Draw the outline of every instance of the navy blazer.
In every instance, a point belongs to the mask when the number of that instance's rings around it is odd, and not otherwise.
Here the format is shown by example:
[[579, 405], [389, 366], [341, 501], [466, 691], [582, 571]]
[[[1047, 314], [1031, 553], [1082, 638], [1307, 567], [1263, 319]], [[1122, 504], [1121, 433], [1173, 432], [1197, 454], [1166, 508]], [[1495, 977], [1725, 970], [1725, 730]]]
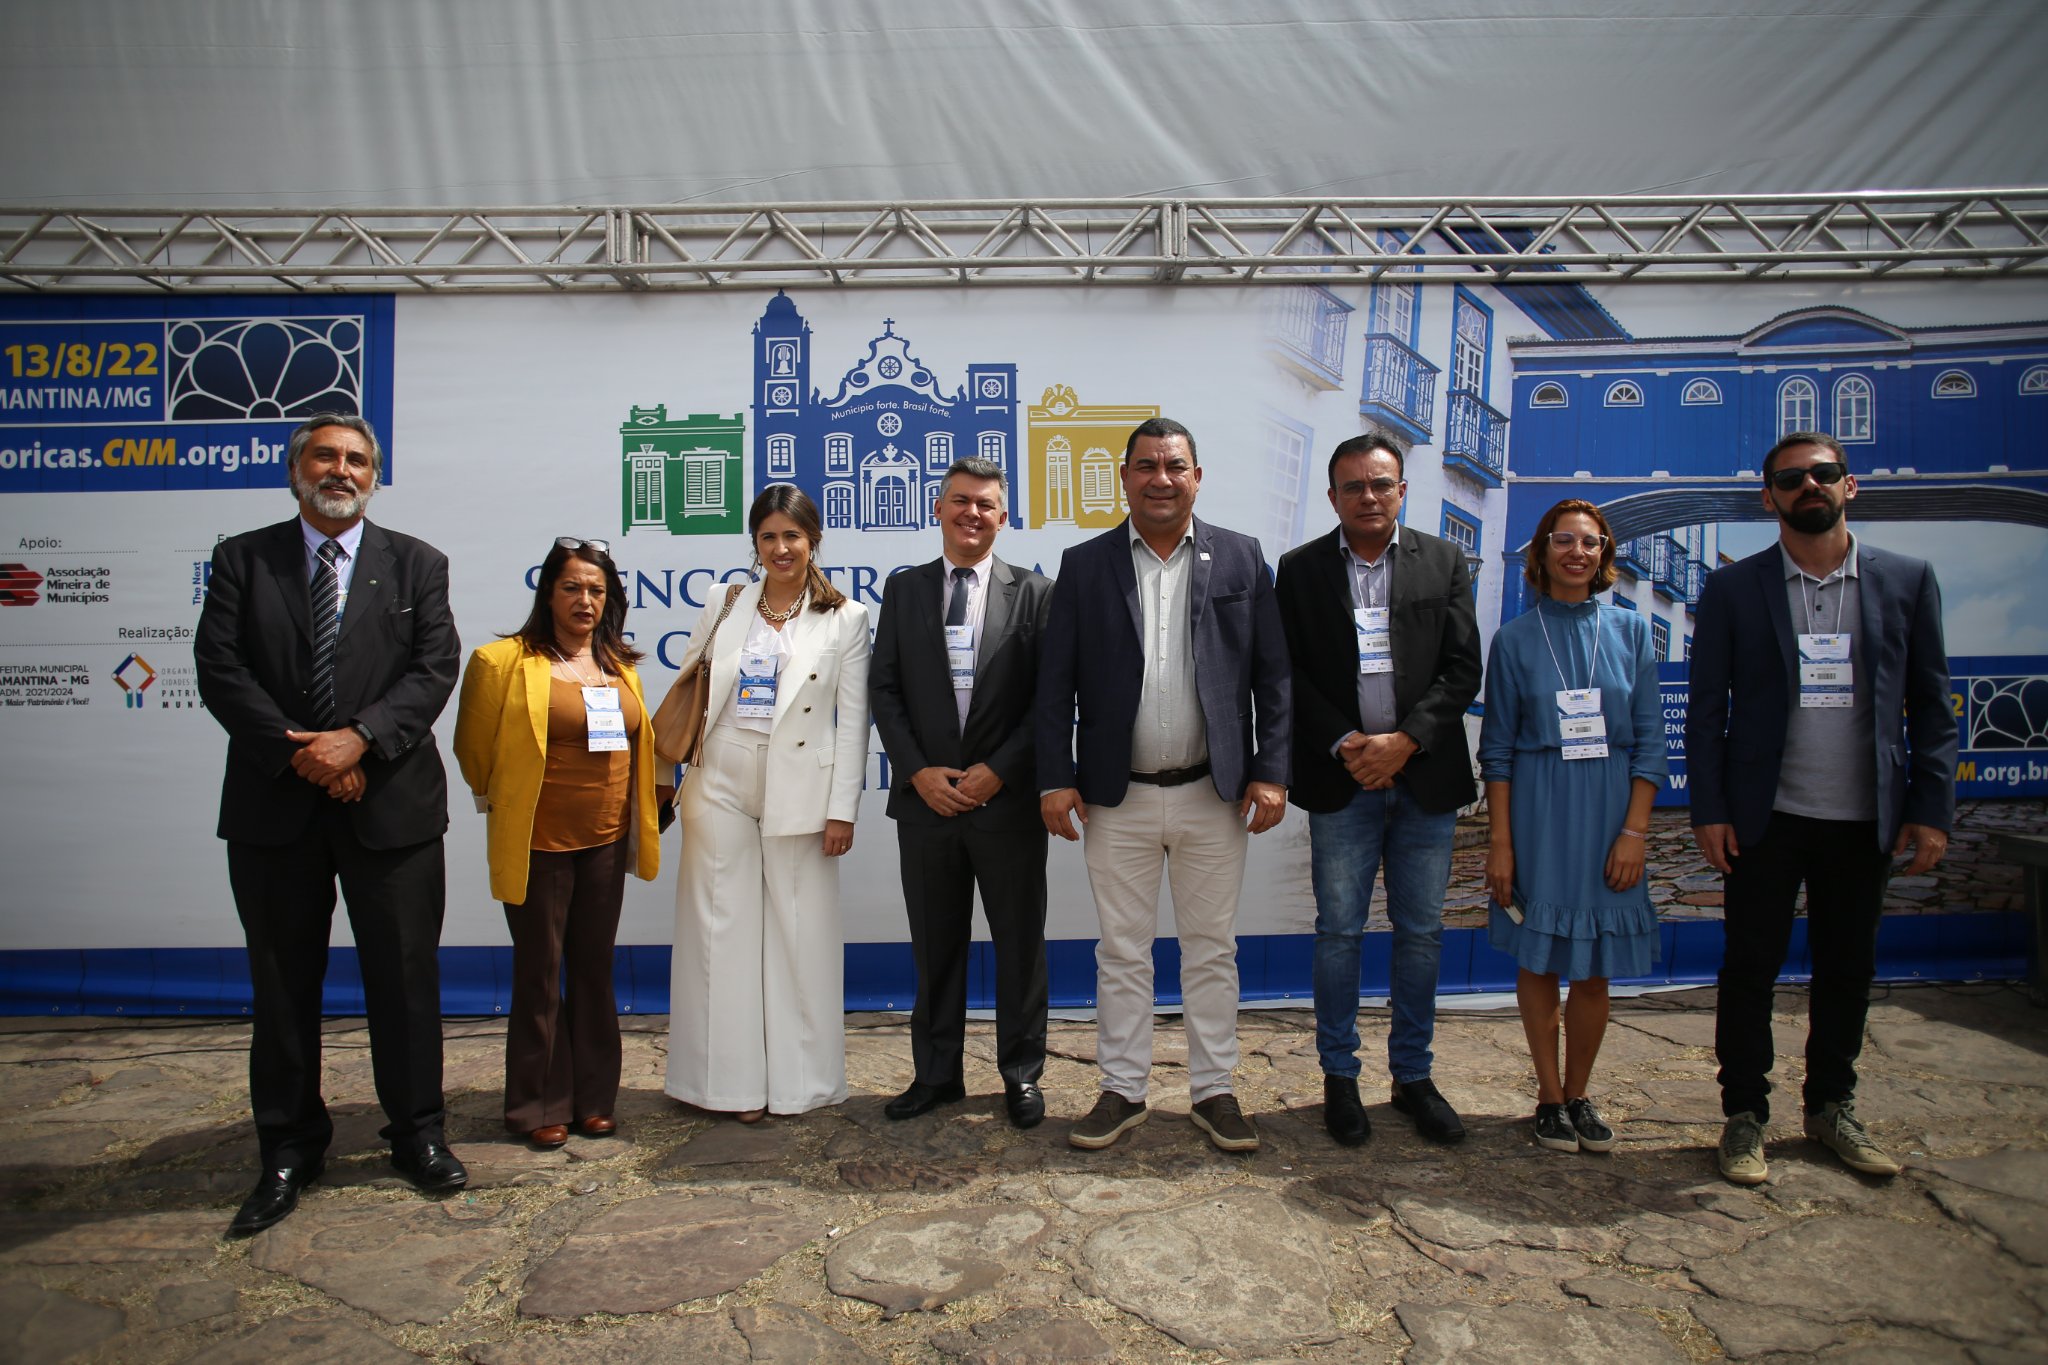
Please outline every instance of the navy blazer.
[[[1709, 575], [1697, 605], [1686, 722], [1687, 775], [1692, 825], [1732, 824], [1739, 845], [1760, 841], [1774, 804], [1789, 716], [1798, 696], [1798, 654], [1778, 543]], [[1952, 826], [1958, 741], [1943, 634], [1939, 586], [1930, 564], [1912, 557], [1871, 549], [1858, 542], [1859, 664], [1873, 701], [1879, 844], [1889, 853], [1903, 824], [1912, 823], [1948, 831]]]
[[[1063, 553], [1040, 657], [1036, 706], [1037, 774], [1040, 791], [1077, 787], [1084, 803], [1120, 805], [1129, 784], [1132, 742], [1144, 672], [1142, 613], [1127, 521]], [[1190, 567], [1191, 641], [1214, 786], [1221, 798], [1236, 803], [1252, 779], [1286, 786], [1290, 772], [1291, 681], [1287, 650], [1272, 581], [1257, 540], [1195, 519], [1192, 523], [1194, 560]]]
[[986, 806], [949, 818], [980, 826], [1041, 828], [1034, 771], [1033, 696], [1037, 678], [1039, 646], [1053, 585], [1034, 571], [993, 558], [975, 670], [975, 685], [963, 732], [946, 654], [943, 621], [948, 563], [942, 558], [894, 574], [886, 581], [869, 678], [870, 699], [875, 725], [891, 761], [891, 784], [887, 813], [898, 821], [935, 825], [947, 820], [928, 806], [910, 781], [917, 770], [934, 765], [963, 769], [985, 762], [1004, 784]]
[[[202, 702], [229, 735], [217, 833], [224, 839], [269, 846], [285, 846], [301, 836], [328, 797], [322, 788], [296, 775], [289, 762], [300, 746], [285, 737], [285, 730], [312, 730], [307, 699], [312, 680], [312, 629], [305, 541], [297, 518], [227, 539], [215, 547], [208, 592], [193, 642]], [[342, 726], [361, 721], [377, 738], [361, 762], [368, 786], [361, 800], [344, 806], [358, 839], [369, 848], [403, 847], [441, 836], [448, 822], [445, 771], [431, 727], [453, 691], [459, 670], [459, 642], [449, 604], [447, 559], [427, 543], [365, 522], [336, 648], [335, 703]]]

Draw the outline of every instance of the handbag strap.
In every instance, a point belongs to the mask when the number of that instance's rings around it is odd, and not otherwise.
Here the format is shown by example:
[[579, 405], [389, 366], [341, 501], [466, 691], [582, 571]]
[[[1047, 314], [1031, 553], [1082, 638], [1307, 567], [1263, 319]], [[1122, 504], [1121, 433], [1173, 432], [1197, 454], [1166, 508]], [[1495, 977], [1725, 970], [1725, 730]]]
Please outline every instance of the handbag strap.
[[706, 641], [704, 649], [700, 657], [701, 665], [708, 669], [718, 630], [729, 613], [742, 589], [743, 585], [735, 583], [729, 584], [725, 602]]

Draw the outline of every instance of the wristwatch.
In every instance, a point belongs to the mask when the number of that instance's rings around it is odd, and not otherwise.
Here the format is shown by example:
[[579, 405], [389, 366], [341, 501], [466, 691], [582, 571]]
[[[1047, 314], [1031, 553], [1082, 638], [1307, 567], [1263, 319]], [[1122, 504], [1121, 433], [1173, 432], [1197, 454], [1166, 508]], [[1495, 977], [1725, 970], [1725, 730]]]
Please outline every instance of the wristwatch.
[[374, 749], [376, 742], [374, 734], [367, 726], [360, 722], [353, 722], [350, 727], [363, 741], [367, 747]]

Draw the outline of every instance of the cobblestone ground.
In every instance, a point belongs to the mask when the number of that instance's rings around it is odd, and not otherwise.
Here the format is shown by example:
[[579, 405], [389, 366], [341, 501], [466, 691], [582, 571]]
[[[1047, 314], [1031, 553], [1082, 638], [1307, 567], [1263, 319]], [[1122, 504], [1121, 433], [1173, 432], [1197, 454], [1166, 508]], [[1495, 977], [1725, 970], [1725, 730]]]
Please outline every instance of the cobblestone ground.
[[[1511, 1012], [1446, 1011], [1439, 1028], [1436, 1077], [1472, 1128], [1462, 1147], [1426, 1145], [1368, 1082], [1375, 1136], [1361, 1149], [1338, 1149], [1323, 1135], [1312, 1021], [1299, 1011], [1243, 1014], [1239, 1093], [1265, 1138], [1256, 1155], [1220, 1155], [1189, 1122], [1181, 1030], [1160, 1028], [1151, 1120], [1105, 1153], [1072, 1150], [1067, 1129], [1094, 1098], [1091, 1026], [1055, 1023], [1046, 1088], [1054, 1118], [1021, 1134], [1003, 1120], [986, 1024], [970, 1035], [970, 1100], [907, 1123], [888, 1123], [881, 1104], [910, 1079], [906, 1028], [892, 1017], [848, 1018], [852, 1100], [831, 1110], [745, 1128], [662, 1097], [663, 1020], [633, 1020], [619, 1136], [540, 1153], [505, 1138], [497, 1120], [502, 1031], [488, 1022], [449, 1022], [451, 1139], [474, 1173], [469, 1190], [441, 1201], [419, 1197], [385, 1166], [359, 1021], [331, 1022], [324, 1084], [340, 1123], [328, 1173], [284, 1224], [244, 1243], [220, 1237], [254, 1170], [243, 1088], [245, 1028], [232, 1022], [0, 1021], [0, 1360], [220, 1363], [471, 1361], [494, 1365], [667, 1361], [1702, 1361], [1716, 1359], [2037, 1362], [2048, 1330], [2048, 1020], [2008, 986], [1883, 991], [1872, 1012], [1860, 1107], [1876, 1138], [1908, 1165], [1890, 1182], [1852, 1175], [1780, 1115], [1771, 1132], [1769, 1184], [1742, 1190], [1716, 1178], [1711, 990], [1618, 1001], [1593, 1090], [1621, 1134], [1611, 1155], [1559, 1155], [1528, 1140], [1531, 1081], [1519, 1022]], [[1780, 994], [1780, 1079], [1797, 1077], [1805, 998]], [[1366, 1072], [1384, 1055], [1384, 1015], [1365, 1012]]]

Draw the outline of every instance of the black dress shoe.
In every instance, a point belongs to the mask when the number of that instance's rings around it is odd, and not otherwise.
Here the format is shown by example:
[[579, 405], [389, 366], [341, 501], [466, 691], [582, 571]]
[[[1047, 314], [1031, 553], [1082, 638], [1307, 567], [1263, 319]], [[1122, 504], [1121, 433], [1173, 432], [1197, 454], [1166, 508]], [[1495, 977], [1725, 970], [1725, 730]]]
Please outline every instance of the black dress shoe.
[[1458, 1115], [1442, 1096], [1428, 1077], [1416, 1081], [1394, 1084], [1392, 1102], [1396, 1109], [1414, 1119], [1418, 1133], [1429, 1140], [1450, 1145], [1463, 1140], [1466, 1131]]
[[296, 1208], [300, 1191], [315, 1181], [323, 1171], [324, 1163], [317, 1159], [309, 1165], [266, 1169], [260, 1176], [252, 1192], [237, 1211], [227, 1232], [230, 1237], [249, 1237], [280, 1222]]
[[466, 1185], [468, 1174], [462, 1162], [445, 1146], [437, 1142], [428, 1141], [392, 1150], [391, 1165], [423, 1192], [436, 1193], [458, 1190]]
[[885, 1105], [884, 1112], [887, 1118], [894, 1120], [906, 1120], [929, 1112], [940, 1104], [958, 1102], [965, 1098], [964, 1084], [960, 1081], [934, 1086], [916, 1080], [903, 1092]]
[[1371, 1137], [1371, 1122], [1360, 1098], [1356, 1077], [1326, 1075], [1324, 1079], [1325, 1098], [1324, 1117], [1326, 1128], [1335, 1141], [1344, 1146], [1358, 1146]]
[[1010, 1123], [1020, 1129], [1027, 1129], [1037, 1126], [1045, 1116], [1044, 1097], [1039, 1086], [1032, 1082], [1006, 1083], [1005, 1101]]

